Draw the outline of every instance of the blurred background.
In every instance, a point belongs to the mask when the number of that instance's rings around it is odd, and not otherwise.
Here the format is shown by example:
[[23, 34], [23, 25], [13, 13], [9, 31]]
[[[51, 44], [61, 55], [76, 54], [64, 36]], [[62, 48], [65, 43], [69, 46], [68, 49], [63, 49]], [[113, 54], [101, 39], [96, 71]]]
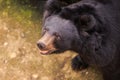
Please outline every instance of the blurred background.
[[0, 0], [0, 80], [102, 80], [100, 72], [97, 71], [97, 69], [91, 67], [85, 70], [81, 71], [75, 72], [71, 69], [71, 64], [70, 66], [71, 60], [76, 54], [76, 53], [69, 51], [64, 52], [66, 53], [48, 55], [46, 56], [39, 54], [39, 50], [36, 45], [37, 40], [40, 38], [40, 35], [42, 23], [42, 21], [41, 23], [45, 0]]

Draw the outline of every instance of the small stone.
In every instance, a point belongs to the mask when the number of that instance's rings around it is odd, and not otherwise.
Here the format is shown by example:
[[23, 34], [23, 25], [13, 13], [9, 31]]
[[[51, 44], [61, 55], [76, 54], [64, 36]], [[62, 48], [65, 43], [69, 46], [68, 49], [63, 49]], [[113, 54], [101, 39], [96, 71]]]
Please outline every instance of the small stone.
[[4, 26], [3, 29], [7, 31], [8, 31], [8, 27]]
[[32, 79], [36, 80], [39, 76], [38, 74], [33, 74], [32, 77]]
[[8, 42], [6, 42], [2, 45], [7, 46], [8, 44]]
[[10, 58], [14, 58], [18, 55], [16, 53], [12, 53], [11, 55], [10, 53]]
[[51, 80], [46, 76], [42, 77], [41, 76], [41, 80]]
[[6, 64], [8, 61], [6, 60], [2, 61]]
[[24, 38], [25, 38], [25, 34], [23, 33], [21, 33], [21, 37]]
[[87, 75], [88, 75], [88, 72], [84, 73]]
[[23, 80], [27, 80], [27, 78], [23, 78]]

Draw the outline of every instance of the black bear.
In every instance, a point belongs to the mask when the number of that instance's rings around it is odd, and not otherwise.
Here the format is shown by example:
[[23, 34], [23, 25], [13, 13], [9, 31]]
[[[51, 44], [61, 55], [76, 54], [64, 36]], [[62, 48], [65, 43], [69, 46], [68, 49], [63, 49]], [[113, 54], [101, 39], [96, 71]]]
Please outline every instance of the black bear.
[[40, 50], [41, 54], [47, 55], [56, 52], [63, 52], [67, 50], [71, 50], [77, 52], [78, 54], [72, 61], [72, 68], [75, 70], [86, 68], [89, 66], [94, 66], [98, 68], [99, 68], [103, 75], [104, 80], [120, 80], [120, 4], [120, 0], [75, 0], [75, 2], [71, 2], [66, 0], [48, 0], [46, 3], [44, 15], [43, 20], [42, 37], [38, 42], [37, 44]]

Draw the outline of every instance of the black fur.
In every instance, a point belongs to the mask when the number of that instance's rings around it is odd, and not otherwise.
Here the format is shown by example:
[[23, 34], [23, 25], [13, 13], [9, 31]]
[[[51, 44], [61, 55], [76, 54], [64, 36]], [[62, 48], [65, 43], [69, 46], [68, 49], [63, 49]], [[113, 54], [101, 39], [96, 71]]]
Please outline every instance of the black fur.
[[[56, 32], [61, 35], [62, 40], [56, 41], [55, 40], [55, 45], [59, 50], [61, 52], [68, 50], [72, 50], [78, 53], [78, 56], [73, 59], [72, 62], [72, 67], [75, 71], [76, 70], [83, 68], [86, 68], [88, 65], [97, 67], [102, 71], [104, 80], [120, 80], [120, 33], [120, 0], [77, 0], [74, 2], [70, 2], [66, 0], [48, 0], [46, 4], [44, 16], [44, 25], [43, 30], [45, 27], [49, 29], [48, 33], [52, 33]], [[79, 56], [79, 60], [78, 58]]]
[[88, 67], [88, 66], [89, 65], [84, 62], [83, 61], [79, 55], [77, 56], [75, 56], [72, 60], [72, 61], [71, 65], [73, 70], [77, 71], [85, 69]]

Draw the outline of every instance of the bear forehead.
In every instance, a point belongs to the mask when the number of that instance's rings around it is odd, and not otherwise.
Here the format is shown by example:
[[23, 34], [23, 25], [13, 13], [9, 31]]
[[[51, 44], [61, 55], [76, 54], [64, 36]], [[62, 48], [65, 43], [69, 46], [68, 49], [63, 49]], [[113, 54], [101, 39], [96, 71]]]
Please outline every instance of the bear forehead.
[[66, 28], [75, 27], [75, 26], [72, 21], [64, 19], [65, 18], [62, 18], [58, 15], [54, 15], [49, 17], [45, 20], [45, 26], [48, 27], [55, 27], [60, 28], [57, 26], [63, 27], [61, 28]]

